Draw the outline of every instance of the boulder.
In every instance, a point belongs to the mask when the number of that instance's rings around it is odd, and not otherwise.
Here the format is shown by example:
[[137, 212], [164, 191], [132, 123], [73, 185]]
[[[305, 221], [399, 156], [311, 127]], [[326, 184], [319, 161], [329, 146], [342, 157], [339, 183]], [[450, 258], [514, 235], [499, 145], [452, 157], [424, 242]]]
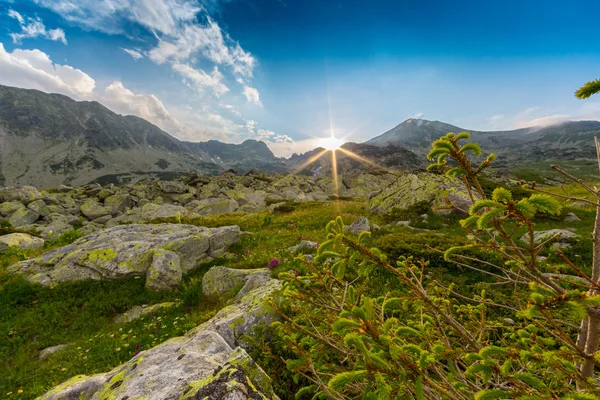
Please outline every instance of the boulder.
[[151, 221], [157, 219], [165, 219], [180, 218], [187, 214], [185, 207], [180, 206], [165, 204], [160, 205], [158, 204], [150, 203], [143, 206], [141, 212], [141, 216], [143, 220], [147, 221]]
[[256, 287], [230, 305], [218, 312], [213, 318], [197, 327], [182, 337], [173, 338], [149, 350], [142, 351], [127, 362], [109, 372], [89, 377], [78, 376], [58, 386], [39, 398], [41, 400], [78, 399], [82, 396], [93, 400], [108, 399], [146, 399], [150, 400], [179, 399], [228, 399], [232, 400], [261, 399], [278, 399], [272, 388], [272, 381], [237, 342], [240, 335], [250, 333], [256, 325], [270, 322], [275, 315], [266, 302], [282, 286], [279, 281], [271, 279], [266, 284]]
[[287, 248], [287, 251], [293, 254], [298, 254], [298, 253], [312, 250], [316, 250], [318, 248], [319, 244], [316, 242], [306, 240], [302, 240], [298, 245]]
[[156, 184], [157, 188], [161, 191], [168, 194], [182, 194], [188, 192], [188, 187], [181, 182], [175, 181], [158, 181]]
[[30, 203], [27, 207], [28, 208], [43, 217], [48, 216], [51, 212], [51, 211], [46, 204], [41, 198]]
[[235, 200], [226, 198], [209, 198], [201, 200], [194, 200], [187, 204], [187, 208], [196, 213], [202, 215], [222, 214], [234, 212], [238, 208], [238, 204]]
[[146, 287], [151, 290], [158, 291], [165, 291], [174, 289], [178, 287], [182, 278], [181, 261], [179, 255], [175, 252], [164, 250], [155, 250], [152, 257], [152, 262], [148, 270], [146, 277]]
[[380, 230], [379, 226], [370, 222], [368, 218], [363, 216], [356, 220], [349, 226], [345, 226], [345, 230], [354, 235], [358, 235], [362, 232], [371, 232], [371, 231], [375, 232]]
[[392, 184], [370, 199], [368, 203], [368, 211], [378, 214], [386, 214], [390, 212], [395, 208], [400, 209], [405, 209], [417, 203], [424, 201], [430, 203], [432, 207], [439, 207], [445, 205], [444, 199], [450, 195], [453, 202], [459, 202], [459, 199], [466, 199], [468, 202], [469, 196], [464, 186], [461, 181], [457, 179], [431, 173], [423, 172], [418, 174], [408, 173], [402, 175]]
[[[553, 230], [538, 231], [534, 231], [534, 243], [538, 245], [549, 240], [556, 235], [558, 235], [552, 242], [556, 248], [565, 248], [570, 246], [570, 244], [576, 241], [578, 237], [575, 233], [569, 230], [565, 229], [551, 229]], [[530, 238], [529, 233], [524, 234], [520, 240], [525, 243], [529, 243]]]
[[5, 202], [1, 204], [0, 205], [0, 215], [7, 217], [9, 216], [18, 210], [21, 209], [25, 208], [25, 207], [21, 202], [17, 201], [8, 201], [10, 202]]
[[83, 215], [90, 220], [94, 220], [101, 217], [112, 214], [110, 208], [104, 206], [95, 200], [90, 200], [80, 206], [80, 210]]
[[42, 197], [41, 193], [34, 187], [30, 186], [25, 186], [21, 187], [10, 187], [0, 188], [0, 203], [4, 202], [13, 201], [18, 201], [27, 204]]
[[118, 279], [131, 276], [146, 276], [146, 286], [152, 289], [164, 289], [178, 285], [182, 275], [186, 274], [198, 265], [211, 259], [211, 255], [223, 252], [225, 247], [237, 241], [241, 234], [237, 226], [210, 228], [179, 224], [137, 225], [133, 224], [117, 226], [89, 234], [66, 246], [48, 252], [39, 257], [20, 262], [9, 267], [8, 272], [24, 275], [27, 280], [47, 286], [53, 286], [62, 282], [95, 279]]
[[[220, 266], [216, 266], [211, 268], [204, 276], [202, 280], [202, 294], [209, 296], [223, 296], [228, 295], [236, 288], [241, 290], [250, 278], [255, 278], [259, 275], [266, 283], [270, 278], [270, 273], [268, 268], [248, 270], [232, 269]], [[253, 280], [253, 286], [257, 282]]]
[[59, 344], [61, 345], [57, 345], [46, 348], [41, 351], [38, 356], [38, 359], [42, 360], [57, 352], [61, 351], [72, 346], [71, 344]]
[[1, 236], [0, 237], [0, 251], [3, 251], [11, 247], [14, 247], [24, 249], [36, 249], [43, 248], [44, 240], [24, 233], [13, 233]]
[[564, 220], [566, 222], [577, 222], [581, 221], [581, 219], [577, 217], [574, 213], [570, 212], [565, 215]]
[[99, 224], [92, 222], [91, 222], [76, 230], [84, 236], [90, 234], [99, 230], [103, 229], [103, 226]]
[[127, 194], [120, 195], [114, 195], [107, 197], [104, 201], [104, 206], [110, 210], [110, 214], [114, 215], [124, 213], [127, 209], [131, 207], [132, 203], [131, 196]]
[[39, 219], [40, 215], [31, 210], [23, 207], [18, 209], [9, 216], [6, 220], [14, 227], [19, 227], [32, 224]]
[[147, 305], [135, 306], [123, 313], [114, 318], [113, 322], [118, 324], [119, 323], [125, 323], [133, 321], [142, 317], [146, 315], [151, 314], [178, 306], [182, 303], [176, 302], [166, 302], [152, 305]]

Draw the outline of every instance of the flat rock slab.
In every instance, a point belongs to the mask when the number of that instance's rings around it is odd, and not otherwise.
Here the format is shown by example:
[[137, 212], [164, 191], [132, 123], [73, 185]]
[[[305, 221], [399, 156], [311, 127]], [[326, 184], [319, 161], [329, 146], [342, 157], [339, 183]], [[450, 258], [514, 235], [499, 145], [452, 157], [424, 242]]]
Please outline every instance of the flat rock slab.
[[11, 247], [14, 247], [24, 249], [38, 249], [42, 248], [44, 244], [44, 240], [25, 233], [14, 233], [0, 236], [0, 251], [3, 251]]
[[180, 305], [180, 302], [166, 302], [152, 305], [147, 305], [135, 306], [128, 310], [124, 313], [117, 316], [113, 321], [115, 323], [125, 323], [133, 321], [142, 317], [146, 315], [172, 308]]
[[20, 262], [8, 268], [9, 272], [22, 275], [30, 281], [47, 286], [53, 286], [62, 282], [95, 279], [118, 279], [133, 276], [146, 276], [146, 286], [154, 290], [167, 290], [178, 286], [182, 276], [203, 262], [210, 261], [213, 255], [222, 253], [226, 247], [238, 240], [241, 234], [239, 227], [233, 226], [210, 228], [178, 224], [139, 225], [121, 225], [89, 234], [66, 246], [48, 252], [39, 257]]
[[83, 391], [85, 398], [94, 400], [115, 399], [144, 399], [148, 400], [219, 399], [241, 400], [252, 399], [277, 399], [272, 388], [272, 381], [237, 342], [240, 335], [250, 333], [253, 327], [260, 323], [268, 323], [273, 317], [273, 312], [266, 303], [282, 285], [279, 281], [272, 279], [266, 283], [254, 288], [215, 315], [212, 319], [200, 325], [182, 337], [173, 338], [151, 349], [139, 353], [129, 361], [107, 373], [91, 376], [77, 376], [51, 390], [39, 398], [40, 400], [79, 399]]

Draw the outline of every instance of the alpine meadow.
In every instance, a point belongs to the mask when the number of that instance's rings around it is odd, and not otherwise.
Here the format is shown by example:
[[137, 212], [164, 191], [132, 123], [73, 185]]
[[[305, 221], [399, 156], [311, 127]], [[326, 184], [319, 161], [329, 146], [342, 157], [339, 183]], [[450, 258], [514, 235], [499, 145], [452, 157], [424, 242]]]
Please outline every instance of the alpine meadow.
[[591, 21], [600, 8], [594, 1], [417, 2], [380, 0], [130, 0], [122, 1], [0, 0], [0, 360], [0, 398], [26, 400], [248, 400], [253, 399], [600, 400], [600, 78], [600, 28]]

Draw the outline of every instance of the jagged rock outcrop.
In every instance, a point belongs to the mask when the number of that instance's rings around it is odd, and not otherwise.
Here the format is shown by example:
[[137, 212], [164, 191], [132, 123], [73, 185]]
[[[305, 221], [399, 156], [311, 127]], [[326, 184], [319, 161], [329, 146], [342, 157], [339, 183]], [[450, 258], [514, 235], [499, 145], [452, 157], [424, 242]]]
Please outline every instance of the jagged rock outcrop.
[[239, 227], [235, 226], [208, 228], [176, 224], [123, 225], [92, 233], [77, 240], [71, 244], [48, 252], [39, 257], [20, 262], [8, 268], [9, 272], [23, 275], [30, 281], [49, 286], [55, 285], [61, 282], [94, 279], [117, 279], [130, 276], [146, 276], [146, 287], [155, 290], [167, 290], [178, 286], [182, 277], [199, 264], [223, 253], [227, 246], [237, 241], [241, 234]]
[[266, 303], [282, 285], [275, 278], [268, 281], [239, 294], [233, 303], [223, 309], [214, 317], [181, 337], [171, 339], [149, 350], [139, 353], [129, 361], [107, 373], [90, 376], [77, 376], [49, 391], [39, 400], [60, 400], [85, 398], [93, 400], [118, 399], [176, 400], [181, 399], [228, 399], [232, 400], [259, 399], [277, 399], [271, 385], [271, 380], [238, 343], [240, 336], [250, 332], [257, 324], [269, 322], [273, 317], [273, 312]]
[[415, 204], [423, 201], [427, 202], [433, 207], [445, 206], [444, 199], [449, 196], [452, 198], [452, 202], [461, 202], [464, 200], [468, 201], [469, 198], [463, 183], [456, 179], [430, 173], [423, 172], [416, 174], [405, 174], [401, 176], [392, 184], [370, 199], [368, 203], [368, 207], [369, 211], [379, 214], [387, 214], [395, 208], [400, 209], [405, 209]]

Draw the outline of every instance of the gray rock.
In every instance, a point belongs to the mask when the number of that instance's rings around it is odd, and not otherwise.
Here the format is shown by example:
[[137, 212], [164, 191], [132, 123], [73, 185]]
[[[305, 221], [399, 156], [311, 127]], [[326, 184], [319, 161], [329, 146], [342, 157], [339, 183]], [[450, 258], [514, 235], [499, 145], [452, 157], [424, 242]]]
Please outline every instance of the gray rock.
[[306, 240], [302, 240], [298, 245], [287, 248], [287, 251], [293, 254], [297, 254], [304, 251], [317, 249], [319, 244], [315, 242]]
[[166, 291], [174, 289], [178, 287], [181, 281], [183, 274], [182, 274], [180, 257], [177, 253], [165, 250], [157, 250], [153, 253], [152, 262], [146, 276], [146, 287], [151, 290], [158, 291]]
[[144, 205], [141, 211], [141, 216], [143, 220], [147, 221], [151, 221], [157, 219], [163, 219], [182, 218], [184, 215], [189, 214], [184, 207], [180, 206], [165, 204], [160, 205], [158, 204], [150, 203], [145, 205]]
[[[248, 281], [252, 277], [260, 276], [264, 283], [270, 279], [270, 271], [266, 268], [250, 270], [246, 270], [232, 269], [220, 266], [216, 266], [211, 268], [204, 276], [202, 282], [202, 294], [209, 296], [222, 296], [231, 294], [231, 291], [237, 288], [241, 289]], [[256, 287], [256, 282], [254, 279], [252, 285]], [[248, 292], [248, 288], [246, 288], [246, 293]]]
[[265, 302], [282, 286], [279, 281], [271, 279], [266, 284], [256, 287], [230, 305], [221, 310], [213, 318], [190, 331], [185, 336], [171, 339], [149, 350], [144, 351], [134, 356], [131, 360], [107, 373], [90, 377], [77, 377], [58, 386], [42, 396], [40, 400], [78, 399], [81, 391], [87, 398], [97, 400], [109, 398], [122, 399], [174, 400], [179, 399], [277, 399], [272, 388], [271, 380], [260, 367], [251, 359], [243, 348], [239, 347], [237, 340], [243, 334], [250, 333], [256, 324], [269, 323], [275, 316]]
[[574, 213], [570, 212], [565, 215], [564, 220], [566, 222], [577, 222], [581, 221], [581, 219], [577, 217]]
[[71, 344], [59, 344], [61, 345], [57, 345], [46, 348], [41, 351], [38, 356], [38, 359], [44, 359], [55, 353], [70, 347], [73, 345]]
[[43, 248], [44, 240], [24, 233], [14, 233], [0, 236], [0, 251], [3, 251], [11, 247], [26, 249], [36, 249]]
[[91, 376], [79, 375], [74, 377], [51, 390], [39, 398], [41, 400], [71, 400], [88, 399], [102, 387], [106, 383], [108, 374], [98, 374]]
[[384, 214], [391, 212], [394, 208], [405, 209], [417, 203], [424, 201], [430, 203], [432, 207], [437, 207], [446, 205], [444, 199], [450, 197], [453, 202], [462, 202], [469, 201], [469, 196], [466, 189], [461, 181], [455, 178], [450, 178], [440, 175], [423, 172], [417, 174], [407, 173], [400, 176], [396, 182], [382, 190], [380, 193], [370, 199], [368, 203], [368, 208], [371, 213]]
[[111, 214], [111, 208], [105, 207], [95, 200], [89, 200], [80, 207], [81, 213], [90, 220], [95, 220], [98, 218]]
[[38, 214], [44, 217], [50, 214], [52, 212], [51, 211], [46, 204], [41, 198], [30, 203], [27, 207], [28, 208]]
[[107, 198], [113, 195], [114, 195], [114, 191], [106, 188], [103, 188], [98, 192], [97, 196], [99, 199], [99, 200], [103, 201]]
[[238, 203], [234, 200], [226, 198], [208, 198], [201, 200], [194, 200], [187, 204], [187, 208], [196, 213], [200, 215], [208, 215], [219, 214], [232, 213], [238, 209]]
[[176, 181], [160, 181], [156, 184], [158, 189], [165, 193], [170, 194], [182, 194], [188, 192], [188, 187], [184, 184], [180, 182]]
[[107, 224], [113, 219], [112, 215], [106, 215], [101, 217], [99, 217], [90, 222], [92, 222], [98, 225], [103, 225]]
[[103, 229], [103, 226], [99, 224], [92, 222], [91, 222], [76, 230], [78, 232], [84, 235], [84, 236], [90, 234], [99, 230]]
[[175, 285], [174, 280], [178, 274], [176, 270], [169, 270], [171, 261], [175, 262], [174, 257], [162, 259], [159, 255], [155, 260], [155, 253], [172, 252], [179, 257], [180, 274], [186, 274], [198, 265], [210, 259], [210, 255], [224, 251], [224, 247], [237, 241], [241, 234], [237, 226], [214, 228], [208, 228], [177, 224], [160, 224], [158, 225], [121, 225], [89, 234], [66, 246], [48, 252], [39, 257], [20, 262], [8, 268], [8, 272], [20, 274], [30, 281], [49, 286], [53, 286], [61, 282], [95, 279], [118, 279], [130, 276], [146, 276], [147, 287], [156, 288]]
[[7, 220], [13, 227], [20, 227], [26, 225], [32, 224], [39, 219], [40, 215], [31, 210], [24, 208], [19, 208], [8, 217]]
[[107, 197], [104, 201], [104, 206], [110, 209], [110, 213], [113, 215], [124, 213], [132, 205], [131, 196], [127, 194], [121, 195], [115, 195]]
[[21, 202], [17, 201], [8, 201], [10, 202], [5, 202], [1, 204], [0, 205], [0, 215], [4, 216], [5, 217], [9, 216], [18, 210], [21, 209], [25, 208], [25, 207]]
[[147, 305], [135, 306], [123, 313], [114, 318], [113, 323], [125, 323], [133, 321], [142, 317], [146, 315], [155, 313], [178, 306], [182, 303], [176, 302], [166, 302], [152, 305]]
[[[555, 235], [559, 234], [559, 236], [553, 240], [553, 242], [568, 243], [572, 242], [576, 240], [578, 236], [573, 232], [569, 230], [565, 229], [551, 229], [553, 230], [539, 231], [534, 231], [534, 242], [536, 245], [546, 241], [550, 239]], [[527, 233], [522, 236], [520, 240], [525, 243], [529, 243], [529, 234]]]
[[371, 224], [367, 217], [363, 216], [354, 221], [355, 222], [346, 229], [352, 234], [357, 235], [364, 231], [369, 232], [371, 231]]
[[20, 187], [10, 187], [0, 188], [0, 202], [17, 201], [27, 204], [41, 198], [41, 194], [35, 187], [29, 186], [24, 186]]

